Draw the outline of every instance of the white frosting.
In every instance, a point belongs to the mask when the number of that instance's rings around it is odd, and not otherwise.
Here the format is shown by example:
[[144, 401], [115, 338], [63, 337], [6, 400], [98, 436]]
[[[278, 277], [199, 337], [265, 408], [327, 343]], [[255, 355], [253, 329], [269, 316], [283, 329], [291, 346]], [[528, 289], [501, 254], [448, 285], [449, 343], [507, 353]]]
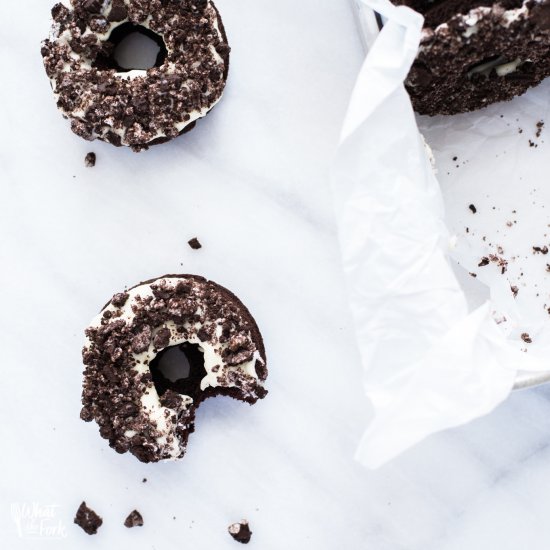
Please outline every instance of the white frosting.
[[523, 63], [521, 59], [517, 58], [516, 60], [506, 63], [497, 66], [495, 69], [498, 76], [505, 76], [512, 73], [516, 71], [519, 66]]
[[500, 55], [500, 57], [477, 66], [472, 69], [468, 72], [468, 76], [470, 77], [475, 74], [481, 74], [488, 77], [493, 70], [493, 68], [498, 76], [503, 76], [515, 72], [522, 62], [519, 58], [510, 62], [506, 61], [504, 57]]

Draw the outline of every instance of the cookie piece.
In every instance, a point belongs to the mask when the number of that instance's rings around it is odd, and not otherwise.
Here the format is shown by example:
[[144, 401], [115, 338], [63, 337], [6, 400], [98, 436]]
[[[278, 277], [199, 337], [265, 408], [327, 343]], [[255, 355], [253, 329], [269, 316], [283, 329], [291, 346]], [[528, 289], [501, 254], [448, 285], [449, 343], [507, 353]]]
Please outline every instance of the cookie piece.
[[143, 526], [144, 524], [143, 518], [142, 516], [137, 510], [133, 510], [128, 516], [126, 519], [124, 523], [125, 527], [130, 528], [132, 528], [138, 526]]
[[87, 504], [83, 501], [79, 507], [75, 516], [74, 523], [78, 525], [89, 535], [93, 535], [97, 533], [97, 531], [103, 522], [102, 518], [86, 505]]
[[233, 537], [234, 540], [243, 544], [247, 544], [250, 542], [252, 534], [247, 520], [241, 520], [241, 522], [230, 525], [228, 529], [229, 534]]
[[200, 242], [197, 238], [192, 238], [192, 239], [188, 241], [188, 245], [194, 250], [198, 250], [202, 248], [202, 244]]
[[95, 167], [96, 161], [96, 154], [93, 152], [91, 152], [86, 155], [85, 160], [85, 166], [90, 168]]

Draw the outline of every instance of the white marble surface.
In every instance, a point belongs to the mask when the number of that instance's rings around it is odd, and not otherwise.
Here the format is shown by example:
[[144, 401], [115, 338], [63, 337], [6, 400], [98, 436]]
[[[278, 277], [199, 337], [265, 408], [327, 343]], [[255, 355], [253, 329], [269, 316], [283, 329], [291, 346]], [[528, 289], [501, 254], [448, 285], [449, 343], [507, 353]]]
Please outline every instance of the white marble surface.
[[[233, 48], [232, 73], [224, 102], [188, 136], [139, 155], [97, 143], [89, 144], [73, 136], [55, 109], [37, 50], [50, 25], [47, 1], [13, 2], [0, 22], [0, 62], [8, 78], [2, 79], [0, 119], [0, 257], [3, 304], [0, 322], [5, 377], [0, 387], [1, 450], [0, 523], [4, 549], [106, 549], [237, 548], [225, 531], [227, 524], [246, 516], [255, 534], [250, 548], [274, 549], [481, 550], [547, 549], [550, 538], [548, 482], [550, 390], [546, 388], [516, 394], [492, 415], [466, 427], [433, 437], [380, 471], [369, 472], [353, 461], [353, 453], [370, 413], [361, 388], [361, 374], [348, 316], [331, 213], [328, 173], [346, 103], [361, 61], [361, 48], [346, 0], [219, 1]], [[82, 330], [112, 292], [148, 277], [177, 271], [203, 274], [233, 289], [253, 311], [264, 333], [270, 361], [269, 398], [253, 408], [222, 398], [202, 406], [187, 457], [179, 463], [147, 466], [113, 452], [98, 435], [96, 426], [79, 421]], [[10, 512], [11, 504], [56, 504], [55, 519], [64, 525], [66, 537], [60, 540], [20, 538]], [[88, 537], [71, 521], [82, 498], [102, 515], [105, 523], [96, 537]], [[143, 512], [146, 526], [129, 531], [121, 523], [133, 507]], [[95, 169], [84, 168], [83, 156], [92, 149], [99, 157]], [[198, 235], [205, 248], [194, 253], [185, 242]]]

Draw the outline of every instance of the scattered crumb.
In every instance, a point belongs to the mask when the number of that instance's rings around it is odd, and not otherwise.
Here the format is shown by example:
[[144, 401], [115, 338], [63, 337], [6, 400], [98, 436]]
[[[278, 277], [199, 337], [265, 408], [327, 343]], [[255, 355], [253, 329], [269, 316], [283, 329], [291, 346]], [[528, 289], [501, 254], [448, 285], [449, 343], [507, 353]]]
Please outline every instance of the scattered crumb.
[[239, 523], [236, 523], [229, 526], [228, 530], [229, 534], [233, 537], [233, 539], [241, 543], [246, 544], [250, 542], [252, 533], [250, 530], [249, 525], [247, 520], [243, 520]]
[[493, 254], [489, 254], [489, 260], [492, 262], [497, 264], [501, 269], [501, 274], [503, 274], [507, 271], [508, 261]]
[[194, 250], [197, 250], [202, 248], [202, 246], [198, 239], [196, 238], [194, 238], [190, 240], [189, 239], [188, 243], [190, 247]]
[[529, 138], [529, 146], [532, 147], [538, 147], [538, 144], [537, 144], [531, 140]]
[[480, 262], [478, 265], [478, 267], [483, 267], [489, 265], [490, 262], [488, 257], [482, 257]]
[[474, 206], [476, 205], [471, 204], [470, 203], [469, 208], [474, 215], [477, 211], [476, 207]]
[[74, 523], [80, 526], [87, 534], [92, 535], [97, 533], [98, 528], [102, 525], [103, 521], [101, 517], [95, 513], [92, 509], [88, 508], [85, 502], [83, 501], [77, 511], [76, 515], [74, 519]]
[[544, 255], [548, 254], [549, 250], [547, 246], [546, 245], [542, 247], [537, 246], [533, 246], [533, 253], [536, 254], [540, 253]]
[[147, 482], [147, 478], [143, 478], [142, 482], [145, 483]]
[[477, 276], [477, 274], [472, 272], [469, 272], [469, 275], [474, 278], [478, 277]]
[[136, 510], [133, 510], [128, 516], [125, 521], [124, 523], [125, 527], [130, 528], [132, 528], [138, 526], [143, 526], [144, 523], [142, 515]]
[[453, 161], [457, 161], [458, 159], [457, 155], [456, 157], [455, 155], [452, 159]]
[[521, 335], [521, 339], [525, 342], [528, 343], [532, 343], [532, 340], [528, 333], [524, 333]]
[[519, 288], [517, 286], [513, 285], [511, 285], [511, 290], [514, 298], [516, 298], [519, 292]]
[[536, 137], [539, 138], [542, 132], [542, 130], [544, 126], [544, 121], [540, 120], [542, 121], [537, 122], [536, 127], [537, 128], [536, 133]]
[[87, 154], [85, 158], [85, 163], [86, 167], [94, 167], [96, 163], [96, 154], [93, 152], [91, 152]]

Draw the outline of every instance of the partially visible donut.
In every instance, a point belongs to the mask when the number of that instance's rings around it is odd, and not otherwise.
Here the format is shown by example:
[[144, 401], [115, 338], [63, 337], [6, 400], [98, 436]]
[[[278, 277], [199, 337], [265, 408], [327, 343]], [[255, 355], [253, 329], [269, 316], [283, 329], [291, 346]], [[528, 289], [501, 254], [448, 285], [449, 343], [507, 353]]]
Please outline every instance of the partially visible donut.
[[[70, 119], [73, 132], [87, 140], [99, 139], [117, 146], [129, 146], [138, 151], [169, 140], [193, 128], [197, 120], [205, 116], [220, 100], [227, 80], [230, 50], [221, 18], [212, 0], [70, 0], [55, 5], [52, 10], [54, 24], [50, 38], [43, 42], [42, 53], [47, 74], [50, 79], [58, 107], [66, 118]], [[151, 35], [162, 47], [155, 67], [147, 70], [123, 70], [113, 59], [114, 47], [128, 34], [136, 31]]]
[[[264, 385], [267, 375], [266, 357], [262, 336], [251, 314], [235, 295], [219, 285], [196, 275], [169, 275], [140, 284], [126, 292], [116, 294], [86, 330], [87, 339], [83, 349], [84, 375], [81, 418], [86, 421], [96, 420], [101, 434], [118, 453], [130, 452], [143, 462], [154, 462], [179, 459], [184, 455], [189, 435], [194, 431], [194, 421], [196, 408], [207, 398], [224, 395], [252, 404], [267, 395]], [[182, 378], [167, 377], [162, 362], [184, 361], [184, 354], [189, 366]]]
[[405, 4], [422, 13], [426, 17], [418, 54], [406, 82], [406, 87], [411, 97], [414, 108], [418, 113], [430, 115], [453, 114], [475, 110], [498, 101], [509, 100], [535, 86], [550, 75], [550, 0], [502, 0], [495, 2], [488, 0], [392, 0], [397, 4]]

